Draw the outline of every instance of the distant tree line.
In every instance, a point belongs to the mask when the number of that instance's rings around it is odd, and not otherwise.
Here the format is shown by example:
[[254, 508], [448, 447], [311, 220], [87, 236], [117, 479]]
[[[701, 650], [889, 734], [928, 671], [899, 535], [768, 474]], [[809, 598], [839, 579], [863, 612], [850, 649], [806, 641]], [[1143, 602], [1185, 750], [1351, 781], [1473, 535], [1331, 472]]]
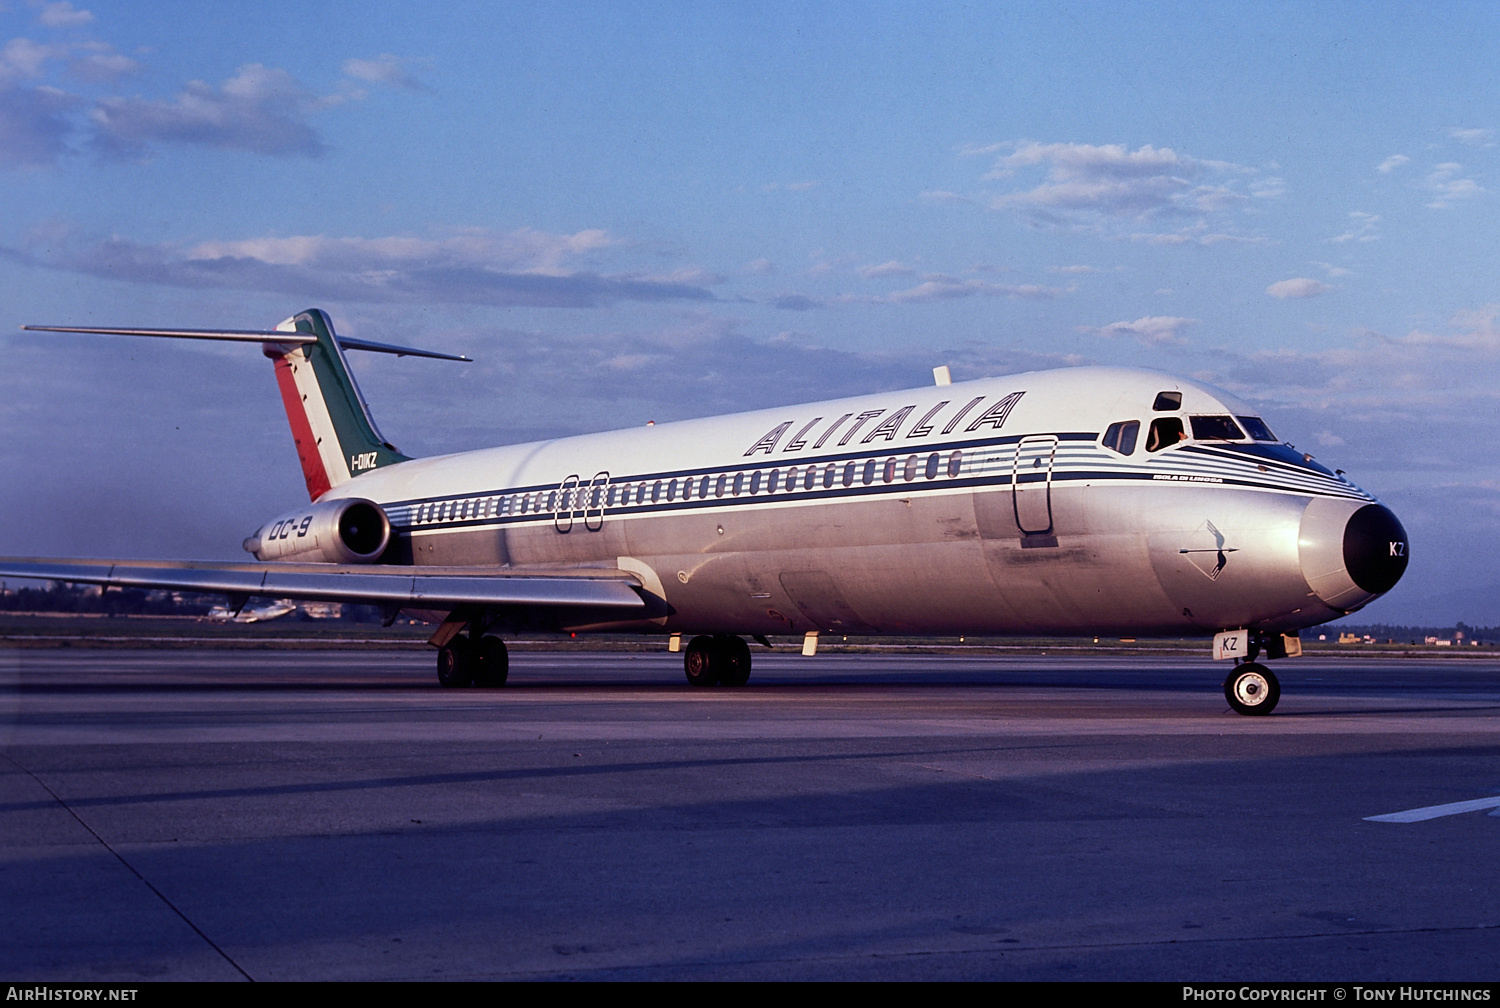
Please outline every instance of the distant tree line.
[[[225, 596], [219, 595], [130, 588], [122, 589], [92, 590], [86, 587], [55, 582], [44, 588], [0, 589], [0, 612], [33, 612], [125, 615], [204, 616], [214, 607], [225, 604]], [[353, 622], [379, 622], [381, 618], [380, 606], [344, 604], [340, 619]], [[299, 611], [282, 618], [295, 620], [312, 618]]]
[[1455, 639], [1460, 632], [1464, 641], [1500, 642], [1500, 627], [1475, 627], [1460, 621], [1456, 624], [1443, 627], [1379, 624], [1363, 625], [1339, 624], [1313, 628], [1303, 631], [1304, 639], [1322, 633], [1328, 634], [1331, 638], [1340, 633], [1351, 633], [1361, 636], [1369, 635], [1379, 641], [1392, 640], [1403, 643], [1421, 643], [1429, 636], [1441, 639]]

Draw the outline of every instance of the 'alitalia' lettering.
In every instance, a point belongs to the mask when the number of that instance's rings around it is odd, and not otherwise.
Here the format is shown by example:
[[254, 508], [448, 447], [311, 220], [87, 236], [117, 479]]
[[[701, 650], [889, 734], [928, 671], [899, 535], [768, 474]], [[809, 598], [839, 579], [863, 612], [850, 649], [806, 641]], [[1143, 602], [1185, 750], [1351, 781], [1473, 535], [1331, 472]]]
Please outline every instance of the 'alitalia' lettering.
[[743, 455], [747, 457], [761, 451], [769, 455], [773, 452], [782, 435], [792, 426], [793, 421], [786, 421], [773, 429], [763, 436], [748, 450]]

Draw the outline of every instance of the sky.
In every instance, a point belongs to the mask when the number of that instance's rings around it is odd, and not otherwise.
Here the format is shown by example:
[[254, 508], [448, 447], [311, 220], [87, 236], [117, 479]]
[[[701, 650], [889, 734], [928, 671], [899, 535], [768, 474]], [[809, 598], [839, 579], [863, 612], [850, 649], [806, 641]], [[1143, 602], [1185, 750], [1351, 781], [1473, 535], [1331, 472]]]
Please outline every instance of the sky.
[[1412, 561], [1403, 583], [1353, 618], [1358, 622], [1500, 625], [1500, 262], [1500, 5], [1347, 3], [488, 4], [69, 2], [6, 0], [0, 8], [0, 522], [2, 554], [240, 559], [240, 539], [306, 497], [270, 368], [256, 347], [21, 333], [20, 324], [260, 328], [318, 306], [348, 335], [471, 354], [474, 364], [359, 354], [352, 363], [384, 435], [417, 456], [927, 384], [933, 366], [950, 364], [956, 379], [1089, 364], [1144, 366], [1211, 382], [1257, 405], [1277, 433], [1381, 498], [1409, 529]]

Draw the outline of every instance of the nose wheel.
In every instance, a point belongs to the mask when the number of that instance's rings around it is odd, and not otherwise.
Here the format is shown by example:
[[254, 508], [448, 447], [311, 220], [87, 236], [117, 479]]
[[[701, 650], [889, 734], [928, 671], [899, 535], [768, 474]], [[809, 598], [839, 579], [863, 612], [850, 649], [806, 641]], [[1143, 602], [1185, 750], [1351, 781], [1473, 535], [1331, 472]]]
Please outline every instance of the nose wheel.
[[1234, 668], [1224, 682], [1224, 691], [1227, 702], [1236, 713], [1243, 715], [1266, 715], [1272, 712], [1279, 700], [1280, 688], [1277, 678], [1266, 666], [1256, 662], [1244, 662]]

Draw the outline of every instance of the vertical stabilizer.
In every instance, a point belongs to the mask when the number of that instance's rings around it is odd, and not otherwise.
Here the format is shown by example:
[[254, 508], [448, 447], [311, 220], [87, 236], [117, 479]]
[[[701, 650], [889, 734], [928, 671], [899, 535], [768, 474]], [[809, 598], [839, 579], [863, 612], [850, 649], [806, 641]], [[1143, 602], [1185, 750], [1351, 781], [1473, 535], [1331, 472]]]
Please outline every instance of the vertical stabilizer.
[[317, 341], [297, 344], [264, 343], [263, 351], [275, 364], [277, 380], [311, 499], [316, 500], [329, 490], [367, 471], [408, 460], [380, 436], [372, 421], [325, 312], [311, 308], [279, 324], [276, 331], [313, 335]]

